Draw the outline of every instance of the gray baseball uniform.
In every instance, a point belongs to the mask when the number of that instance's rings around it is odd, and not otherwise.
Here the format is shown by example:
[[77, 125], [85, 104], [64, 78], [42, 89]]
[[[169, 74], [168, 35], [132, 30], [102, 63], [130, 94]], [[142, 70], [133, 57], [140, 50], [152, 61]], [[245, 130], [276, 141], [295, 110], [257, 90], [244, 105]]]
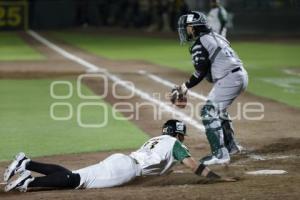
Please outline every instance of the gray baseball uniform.
[[207, 98], [218, 106], [220, 110], [226, 109], [241, 92], [247, 87], [248, 81], [248, 76], [246, 70], [245, 70], [241, 61], [237, 55], [231, 47], [229, 42], [223, 37], [216, 33], [212, 32], [202, 36], [197, 39], [190, 49], [190, 51], [194, 65], [196, 71], [195, 72], [190, 79], [186, 84], [187, 88], [191, 88], [197, 84], [205, 77], [206, 77], [208, 81], [214, 83], [214, 86]]
[[215, 83], [213, 88], [208, 96], [208, 100], [210, 100], [214, 103], [216, 103], [220, 110], [226, 109], [241, 92], [247, 88], [248, 82], [248, 76], [246, 70], [245, 70], [241, 61], [237, 55], [231, 47], [229, 42], [223, 37], [215, 33], [207, 34], [200, 38], [200, 40], [206, 50], [208, 51], [211, 64], [210, 74], [209, 75], [212, 81]]
[[[248, 86], [248, 76], [240, 59], [231, 47], [229, 42], [223, 36], [211, 31], [203, 34], [191, 45], [190, 51], [195, 69], [195, 71], [188, 81], [184, 84], [187, 88], [191, 88], [198, 84], [205, 77], [210, 82], [214, 84], [212, 89], [208, 96], [208, 100], [201, 110], [201, 117], [206, 130], [206, 135], [211, 147], [212, 155], [219, 159], [224, 158], [228, 159], [229, 155], [228, 152], [231, 153], [238, 151], [238, 146], [234, 138], [234, 133], [227, 109], [238, 95]], [[204, 164], [212, 164], [217, 163], [212, 159], [204, 162]]]

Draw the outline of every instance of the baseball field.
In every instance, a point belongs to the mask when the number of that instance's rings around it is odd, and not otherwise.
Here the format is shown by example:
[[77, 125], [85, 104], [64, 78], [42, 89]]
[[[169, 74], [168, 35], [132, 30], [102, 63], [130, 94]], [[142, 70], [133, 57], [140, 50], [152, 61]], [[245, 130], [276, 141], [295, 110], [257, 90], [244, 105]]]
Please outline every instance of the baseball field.
[[[180, 84], [188, 79], [193, 69], [187, 46], [180, 46], [176, 37], [162, 37], [133, 34], [101, 33], [96, 30], [70, 30], [61, 32], [54, 31], [42, 32], [12, 32], [0, 33], [0, 153], [0, 181], [5, 168], [19, 151], [24, 151], [31, 159], [63, 165], [73, 170], [96, 163], [116, 152], [129, 153], [139, 147], [150, 137], [160, 135], [162, 125], [166, 120], [174, 117], [185, 121], [188, 128], [188, 136], [185, 142], [194, 156], [199, 159], [210, 152], [201, 121], [197, 118], [200, 112], [199, 103], [203, 103], [212, 86], [206, 80], [192, 90], [196, 95], [187, 97], [191, 106], [185, 109], [176, 108], [170, 104], [167, 95], [174, 84]], [[263, 40], [232, 40], [232, 45], [242, 60], [250, 78], [248, 90], [240, 96], [231, 107], [229, 111], [234, 120], [236, 136], [239, 141], [246, 149], [245, 153], [232, 156], [232, 162], [227, 166], [216, 166], [212, 167], [218, 174], [241, 177], [238, 182], [229, 183], [211, 182], [198, 177], [180, 165], [176, 166], [173, 173], [165, 176], [146, 178], [142, 177], [125, 186], [107, 189], [43, 191], [18, 192], [4, 193], [0, 184], [0, 199], [158, 199], [297, 199], [300, 194], [299, 188], [300, 184], [300, 108], [300, 40], [271, 39]], [[274, 175], [250, 175], [246, 173], [259, 170], [283, 170], [287, 173]], [[157, 116], [157, 109], [161, 115]]]

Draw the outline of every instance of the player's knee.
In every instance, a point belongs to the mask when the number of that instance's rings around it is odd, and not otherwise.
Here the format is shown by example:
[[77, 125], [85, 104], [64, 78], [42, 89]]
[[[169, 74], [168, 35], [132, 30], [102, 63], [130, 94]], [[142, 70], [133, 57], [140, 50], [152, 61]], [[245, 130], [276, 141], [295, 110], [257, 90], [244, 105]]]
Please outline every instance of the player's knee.
[[223, 121], [227, 121], [231, 122], [231, 119], [229, 114], [226, 110], [222, 110], [224, 111], [220, 112], [220, 119]]
[[221, 111], [220, 117], [221, 123], [223, 130], [224, 131], [228, 131], [232, 132], [233, 130], [232, 124], [232, 120], [231, 120], [230, 116], [227, 111], [223, 111], [222, 113]]
[[71, 173], [67, 175], [68, 179], [68, 184], [70, 188], [75, 188], [79, 186], [80, 184], [80, 175], [76, 173]]
[[206, 103], [201, 110], [201, 115], [202, 121], [205, 126], [210, 124], [218, 117], [218, 113], [217, 109], [214, 104], [210, 101], [207, 101]]

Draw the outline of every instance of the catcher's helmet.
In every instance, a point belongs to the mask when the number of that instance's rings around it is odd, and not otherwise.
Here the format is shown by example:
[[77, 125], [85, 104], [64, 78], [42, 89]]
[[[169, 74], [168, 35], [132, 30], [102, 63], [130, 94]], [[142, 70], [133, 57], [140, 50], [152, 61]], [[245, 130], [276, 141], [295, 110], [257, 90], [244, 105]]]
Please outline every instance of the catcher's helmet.
[[186, 135], [186, 125], [181, 121], [172, 119], [170, 120], [169, 120], [163, 125], [162, 130], [162, 134], [165, 135], [169, 135], [175, 137], [178, 135], [176, 134], [180, 134], [184, 136]]
[[210, 28], [208, 24], [206, 15], [200, 12], [196, 11], [192, 11], [185, 15], [183, 15], [181, 16], [178, 21], [178, 32], [181, 44], [192, 40], [193, 39], [192, 36], [187, 33], [187, 26], [192, 26], [194, 29], [194, 33], [196, 37], [200, 36], [201, 33], [206, 33], [210, 31]]

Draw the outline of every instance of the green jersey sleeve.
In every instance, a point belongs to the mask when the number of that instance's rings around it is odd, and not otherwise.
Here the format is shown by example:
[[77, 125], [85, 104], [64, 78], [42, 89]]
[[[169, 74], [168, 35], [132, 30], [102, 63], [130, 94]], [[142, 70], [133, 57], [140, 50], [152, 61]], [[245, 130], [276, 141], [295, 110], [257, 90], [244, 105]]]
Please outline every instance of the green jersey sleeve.
[[181, 162], [182, 160], [186, 158], [191, 157], [191, 156], [187, 148], [187, 147], [177, 140], [176, 141], [173, 147], [173, 156], [176, 160]]
[[226, 24], [228, 20], [228, 15], [226, 10], [224, 9], [226, 8], [221, 7], [219, 8], [218, 17], [219, 19], [222, 25], [222, 26]]

